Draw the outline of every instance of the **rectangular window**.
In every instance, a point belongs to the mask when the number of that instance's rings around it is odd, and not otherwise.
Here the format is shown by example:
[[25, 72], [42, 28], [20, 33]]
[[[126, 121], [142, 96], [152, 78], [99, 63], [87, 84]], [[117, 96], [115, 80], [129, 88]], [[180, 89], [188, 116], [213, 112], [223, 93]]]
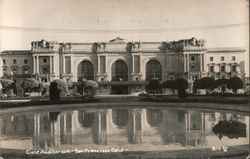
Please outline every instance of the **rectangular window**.
[[[67, 56], [65, 58], [65, 73], [70, 73], [70, 64], [71, 60], [70, 62], [70, 58], [71, 57]], [[50, 67], [52, 67], [51, 65]]]
[[48, 68], [43, 68], [43, 74], [47, 74], [48, 72]]
[[194, 61], [195, 59], [195, 57], [193, 56], [191, 56], [191, 61]]
[[210, 57], [210, 61], [213, 61], [213, 57]]
[[221, 61], [224, 61], [224, 56], [222, 56], [221, 59]]
[[214, 72], [214, 66], [210, 66], [209, 70], [210, 72]]
[[191, 71], [195, 71], [195, 66], [193, 65], [191, 65]]
[[6, 60], [4, 58], [3, 60], [3, 64], [6, 64]]
[[139, 55], [135, 55], [134, 58], [134, 72], [139, 73], [140, 71], [140, 56]]
[[225, 72], [225, 66], [221, 66], [221, 72]]
[[101, 73], [105, 73], [106, 71], [105, 64], [106, 63], [105, 59], [106, 61], [105, 56], [100, 56], [100, 71]]
[[236, 70], [236, 66], [232, 66], [232, 72], [236, 72], [237, 68]]
[[13, 64], [16, 64], [16, 59], [14, 59], [13, 62]]
[[26, 59], [24, 59], [24, 64], [28, 64], [28, 60]]
[[236, 57], [234, 56], [232, 56], [232, 61], [235, 61], [236, 59]]
[[47, 63], [47, 58], [43, 58], [43, 63]]
[[24, 69], [24, 74], [28, 74], [28, 69]]

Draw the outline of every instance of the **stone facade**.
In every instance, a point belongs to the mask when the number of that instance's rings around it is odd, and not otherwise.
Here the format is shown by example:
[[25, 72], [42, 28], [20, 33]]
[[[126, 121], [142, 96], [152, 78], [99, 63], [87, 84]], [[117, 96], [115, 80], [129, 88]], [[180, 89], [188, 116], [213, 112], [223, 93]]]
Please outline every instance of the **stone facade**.
[[[60, 78], [66, 81], [75, 81], [85, 79], [89, 79], [97, 81], [100, 87], [97, 93], [104, 94], [114, 93], [111, 88], [122, 89], [128, 89], [123, 93], [129, 93], [138, 92], [144, 89], [147, 81], [155, 77], [163, 81], [180, 77], [186, 78], [191, 84], [193, 80], [206, 76], [211, 76], [215, 78], [230, 77], [236, 75], [244, 79], [245, 73], [243, 56], [246, 50], [239, 48], [231, 48], [209, 49], [205, 48], [205, 40], [198, 40], [194, 38], [181, 40], [172, 42], [128, 42], [118, 37], [108, 42], [90, 43], [60, 43], [52, 41], [35, 41], [31, 43], [31, 50], [17, 51], [3, 51], [1, 55], [3, 62], [3, 70], [5, 74], [32, 74], [36, 73], [40, 74], [42, 81], [47, 82]], [[224, 56], [224, 61], [218, 60]], [[214, 66], [213, 71], [211, 66]], [[212, 61], [209, 60], [213, 57]]]

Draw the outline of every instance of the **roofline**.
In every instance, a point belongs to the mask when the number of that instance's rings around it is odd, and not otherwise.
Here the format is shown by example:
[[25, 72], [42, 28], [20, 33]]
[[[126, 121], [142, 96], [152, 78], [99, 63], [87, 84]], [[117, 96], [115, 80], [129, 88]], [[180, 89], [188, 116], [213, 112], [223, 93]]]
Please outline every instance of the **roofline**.
[[220, 52], [230, 52], [232, 51], [243, 52], [247, 50], [243, 47], [220, 47], [216, 48], [207, 48], [207, 53]]

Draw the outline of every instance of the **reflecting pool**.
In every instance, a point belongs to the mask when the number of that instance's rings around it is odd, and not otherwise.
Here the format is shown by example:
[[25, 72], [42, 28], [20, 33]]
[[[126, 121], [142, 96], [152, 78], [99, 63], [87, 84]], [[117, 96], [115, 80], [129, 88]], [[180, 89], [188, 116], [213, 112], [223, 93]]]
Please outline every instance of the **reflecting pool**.
[[145, 108], [135, 107], [131, 108], [127, 107], [120, 107], [118, 108], [81, 108], [69, 111], [61, 110], [51, 112], [39, 111], [30, 113], [14, 114], [7, 114], [0, 117], [1, 133], [0, 141], [1, 143], [1, 148], [20, 149], [71, 149], [121, 147], [130, 151], [156, 151], [201, 148], [216, 146], [228, 146], [249, 144], [249, 116], [235, 112], [211, 111], [205, 111], [198, 109], [189, 109], [159, 108], [151, 107]]

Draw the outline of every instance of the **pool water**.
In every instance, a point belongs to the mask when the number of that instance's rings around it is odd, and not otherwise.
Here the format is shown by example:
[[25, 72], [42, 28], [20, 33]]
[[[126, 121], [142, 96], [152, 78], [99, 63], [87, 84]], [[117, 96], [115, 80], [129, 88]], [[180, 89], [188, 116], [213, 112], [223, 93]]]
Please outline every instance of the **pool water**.
[[145, 108], [137, 107], [124, 107], [114, 108], [110, 108], [82, 108], [71, 110], [45, 111], [39, 111], [23, 113], [7, 114], [0, 117], [1, 132], [0, 137], [1, 148], [16, 149], [55, 149], [59, 150], [78, 149], [82, 149], [86, 148], [90, 149], [119, 148], [130, 151], [159, 151], [200, 148], [209, 148], [215, 146], [229, 146], [249, 144], [249, 115], [227, 111], [212, 110], [190, 109], [161, 108], [149, 107]]

